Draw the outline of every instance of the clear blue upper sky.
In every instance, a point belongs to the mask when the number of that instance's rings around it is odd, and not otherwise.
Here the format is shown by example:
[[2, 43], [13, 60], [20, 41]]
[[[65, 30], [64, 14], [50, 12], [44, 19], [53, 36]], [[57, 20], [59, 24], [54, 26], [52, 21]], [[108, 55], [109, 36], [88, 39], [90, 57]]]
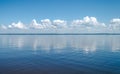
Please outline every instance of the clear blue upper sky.
[[10, 24], [12, 22], [16, 22], [20, 20], [25, 23], [30, 23], [32, 19], [35, 19], [39, 21], [39, 20], [48, 18], [49, 19], [54, 20], [52, 19], [57, 19], [70, 20], [82, 18], [86, 16], [93, 16], [97, 18], [100, 22], [109, 22], [109, 20], [113, 18], [117, 18], [120, 17], [120, 0], [0, 0], [0, 24]]

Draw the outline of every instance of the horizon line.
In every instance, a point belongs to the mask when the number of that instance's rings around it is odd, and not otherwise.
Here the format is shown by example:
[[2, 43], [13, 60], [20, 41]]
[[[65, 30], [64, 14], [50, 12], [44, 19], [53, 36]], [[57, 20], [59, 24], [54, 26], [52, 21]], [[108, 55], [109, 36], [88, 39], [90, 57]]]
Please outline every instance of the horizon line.
[[0, 33], [0, 35], [120, 35], [120, 33]]

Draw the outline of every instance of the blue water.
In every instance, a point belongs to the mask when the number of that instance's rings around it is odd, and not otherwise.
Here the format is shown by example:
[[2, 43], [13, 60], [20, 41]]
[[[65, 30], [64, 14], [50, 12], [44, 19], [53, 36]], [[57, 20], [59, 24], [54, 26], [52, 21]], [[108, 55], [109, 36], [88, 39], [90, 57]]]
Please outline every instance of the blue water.
[[120, 35], [0, 35], [0, 74], [120, 74]]

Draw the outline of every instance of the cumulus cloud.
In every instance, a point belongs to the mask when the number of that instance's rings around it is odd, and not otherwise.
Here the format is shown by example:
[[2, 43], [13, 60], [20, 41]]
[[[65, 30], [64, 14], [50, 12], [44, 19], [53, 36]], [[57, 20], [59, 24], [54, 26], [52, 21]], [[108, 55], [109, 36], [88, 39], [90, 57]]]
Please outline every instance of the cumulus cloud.
[[38, 22], [34, 19], [33, 19], [29, 27], [32, 29], [43, 29], [44, 28], [41, 24], [37, 23]]
[[56, 28], [53, 24], [52, 26], [52, 22], [48, 19], [44, 19], [39, 22], [41, 23], [36, 23], [38, 22], [34, 19], [33, 19], [30, 25], [30, 28], [35, 29], [45, 29]]
[[18, 23], [13, 23], [10, 25], [8, 25], [8, 28], [21, 29], [27, 29], [27, 28], [23, 23], [19, 21]]
[[36, 31], [41, 33], [42, 32], [51, 32], [60, 33], [58, 32], [67, 33], [74, 33], [91, 32], [95, 33], [93, 32], [103, 32], [103, 33], [107, 32], [111, 32], [115, 31], [116, 32], [120, 32], [120, 20], [119, 18], [115, 18], [111, 20], [109, 24], [102, 23], [98, 21], [96, 17], [91, 17], [87, 16], [82, 19], [77, 19], [70, 22], [70, 21], [63, 20], [59, 19], [52, 20], [48, 19], [44, 19], [37, 22], [34, 18], [32, 21], [29, 25], [26, 25], [19, 21], [18, 23], [13, 23], [10, 25], [0, 25], [0, 30], [3, 29], [1, 30], [5, 30], [9, 29], [9, 32], [12, 28], [13, 30], [16, 29], [21, 30], [26, 29], [24, 30], [29, 30], [29, 32], [33, 31], [37, 32]]
[[56, 26], [54, 26], [50, 20], [51, 19], [43, 19], [45, 20], [41, 20], [41, 24], [45, 27], [43, 28], [56, 28]]
[[116, 18], [115, 18], [111, 20], [110, 23], [109, 28], [112, 30], [119, 30], [120, 32], [120, 19]]
[[73, 20], [72, 23], [72, 27], [83, 27], [81, 28], [86, 27], [84, 28], [93, 27], [105, 27], [107, 26], [103, 23], [98, 22], [96, 18], [95, 17], [91, 17], [87, 16], [85, 17], [81, 20], [77, 19], [78, 20]]
[[44, 25], [51, 25], [52, 24], [50, 20], [48, 19], [43, 19], [45, 20], [41, 20], [41, 23]]
[[58, 28], [66, 28], [67, 26], [67, 22], [63, 20], [57, 19], [58, 20], [53, 20], [53, 25], [57, 27]]

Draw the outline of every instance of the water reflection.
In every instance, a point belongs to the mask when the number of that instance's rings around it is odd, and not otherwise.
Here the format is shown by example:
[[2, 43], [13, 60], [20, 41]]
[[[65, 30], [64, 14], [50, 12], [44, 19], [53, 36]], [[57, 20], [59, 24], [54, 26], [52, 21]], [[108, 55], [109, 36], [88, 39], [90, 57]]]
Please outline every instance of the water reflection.
[[[72, 48], [72, 50], [77, 51], [81, 51], [81, 50], [85, 52], [85, 53], [94, 52], [98, 50], [100, 50], [108, 48], [107, 50], [110, 51], [117, 52], [115, 51], [120, 51], [120, 36], [118, 35], [107, 35], [109, 36], [101, 35], [33, 35], [35, 36], [31, 35], [4, 35], [2, 36], [1, 34], [0, 39], [0, 47], [4, 47], [11, 48], [20, 49], [22, 50], [24, 48], [28, 48], [23, 50], [27, 50], [31, 49], [30, 50], [32, 49], [34, 52], [38, 50], [42, 50], [48, 52], [52, 50], [54, 50], [56, 52], [60, 52], [65, 51], [62, 49], [70, 48]], [[68, 50], [70, 49], [66, 49]]]

